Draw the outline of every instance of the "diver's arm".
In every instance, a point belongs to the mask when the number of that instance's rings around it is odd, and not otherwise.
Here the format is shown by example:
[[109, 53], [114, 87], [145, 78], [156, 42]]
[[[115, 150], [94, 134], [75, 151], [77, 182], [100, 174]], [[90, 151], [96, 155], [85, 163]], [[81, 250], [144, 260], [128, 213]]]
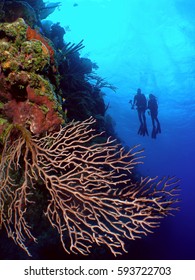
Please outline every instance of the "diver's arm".
[[137, 96], [135, 94], [132, 106], [132, 109], [134, 109], [134, 107], [137, 103]]

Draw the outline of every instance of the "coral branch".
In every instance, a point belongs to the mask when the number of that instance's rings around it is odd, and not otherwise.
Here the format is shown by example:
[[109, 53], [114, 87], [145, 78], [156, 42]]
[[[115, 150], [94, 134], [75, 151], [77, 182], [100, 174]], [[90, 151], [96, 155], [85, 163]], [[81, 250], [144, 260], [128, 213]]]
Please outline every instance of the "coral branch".
[[[32, 193], [36, 191], [36, 182], [41, 179], [50, 194], [50, 198], [45, 214], [48, 218], [52, 226], [58, 230], [63, 248], [68, 253], [74, 253], [89, 254], [94, 242], [98, 245], [106, 245], [114, 255], [121, 254], [125, 249], [125, 239], [133, 240], [142, 237], [159, 225], [160, 218], [178, 209], [172, 204], [177, 202], [178, 181], [173, 178], [164, 178], [160, 181], [156, 178], [141, 178], [141, 182], [132, 182], [132, 171], [135, 166], [142, 161], [143, 156], [137, 147], [126, 153], [122, 147], [109, 138], [106, 143], [95, 144], [95, 138], [100, 135], [94, 133], [92, 126], [95, 120], [90, 118], [83, 122], [72, 122], [57, 132], [49, 134], [41, 138], [32, 135], [24, 127], [14, 126], [8, 132], [3, 151], [0, 167], [1, 184], [0, 188], [1, 222], [5, 227], [10, 237], [23, 249], [30, 254], [26, 244], [26, 238], [36, 241], [27, 222], [28, 206], [32, 201]], [[16, 178], [17, 173], [21, 174], [20, 179]]]
[[87, 77], [90, 82], [93, 82], [91, 83], [95, 85], [93, 86], [100, 89], [104, 88], [108, 88], [115, 92], [116, 92], [117, 88], [118, 87], [116, 87], [108, 82], [107, 82], [105, 78], [101, 78], [101, 77], [93, 73], [89, 75], [87, 76], [89, 77]]
[[71, 54], [71, 55], [76, 52], [77, 52], [82, 49], [84, 48], [83, 41], [85, 40], [81, 40], [78, 44], [72, 43], [68, 42], [70, 43], [65, 44], [64, 48], [63, 46], [62, 53], [65, 58], [66, 57]]

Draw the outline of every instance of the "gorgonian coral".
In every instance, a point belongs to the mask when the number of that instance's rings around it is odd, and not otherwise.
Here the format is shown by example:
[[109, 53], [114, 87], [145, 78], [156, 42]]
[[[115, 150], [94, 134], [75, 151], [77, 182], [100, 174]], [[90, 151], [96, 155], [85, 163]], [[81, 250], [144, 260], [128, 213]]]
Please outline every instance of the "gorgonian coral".
[[[5, 227], [9, 236], [13, 238], [15, 242], [29, 254], [28, 249], [25, 245], [26, 238], [34, 238], [26, 221], [28, 213], [28, 205], [33, 202], [31, 198], [32, 194], [36, 189], [37, 180], [42, 180], [50, 195], [46, 214], [51, 224], [58, 230], [62, 244], [66, 252], [88, 254], [93, 243], [107, 245], [114, 255], [118, 254], [125, 249], [124, 239], [136, 239], [149, 232], [159, 224], [159, 219], [176, 209], [172, 205], [175, 200], [174, 196], [177, 195], [177, 181], [170, 178], [158, 181], [154, 178], [142, 178], [140, 182], [132, 182], [130, 175], [132, 170], [139, 161], [139, 151], [125, 153], [123, 148], [115, 144], [109, 138], [106, 143], [99, 144], [91, 143], [97, 135], [93, 135], [90, 126], [95, 120], [89, 119], [83, 122], [72, 122], [57, 132], [49, 134], [43, 137], [31, 136], [29, 131], [17, 125], [12, 127], [6, 137], [0, 167], [1, 186], [0, 190], [1, 222]], [[23, 174], [19, 181], [16, 177], [16, 174]]]

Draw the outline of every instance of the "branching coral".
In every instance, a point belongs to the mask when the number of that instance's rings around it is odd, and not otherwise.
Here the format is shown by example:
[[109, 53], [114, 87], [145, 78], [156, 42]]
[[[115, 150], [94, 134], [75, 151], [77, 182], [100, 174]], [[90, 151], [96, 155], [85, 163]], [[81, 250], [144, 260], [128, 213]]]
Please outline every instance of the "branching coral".
[[[177, 181], [170, 178], [158, 181], [154, 178], [142, 178], [140, 182], [134, 183], [130, 177], [133, 167], [141, 161], [140, 151], [132, 149], [129, 153], [125, 153], [123, 148], [119, 146], [109, 138], [106, 143], [98, 144], [93, 143], [96, 136], [90, 127], [94, 122], [93, 118], [82, 122], [72, 122], [58, 132], [50, 134], [44, 137], [31, 136], [29, 131], [18, 125], [12, 126], [6, 136], [0, 167], [1, 186], [0, 188], [1, 222], [5, 227], [9, 236], [23, 249], [30, 255], [25, 243], [27, 238], [35, 239], [26, 220], [28, 213], [28, 204], [33, 203], [31, 199], [32, 193], [36, 191], [36, 184], [38, 180], [42, 180], [50, 195], [46, 214], [52, 226], [58, 230], [63, 247], [66, 252], [89, 254], [93, 243], [106, 245], [115, 256], [125, 250], [125, 239], [136, 239], [153, 230], [159, 223], [159, 219], [175, 210], [173, 203], [177, 194]], [[22, 174], [20, 180], [16, 180], [16, 174]]]
[[63, 55], [65, 58], [69, 55], [71, 55], [76, 52], [77, 52], [82, 49], [84, 48], [83, 41], [82, 39], [78, 44], [73, 43], [71, 44], [70, 42], [66, 44], [65, 45], [62, 50], [63, 51], [61, 51]]
[[101, 78], [101, 77], [95, 74], [89, 74], [91, 75], [87, 75], [89, 76], [87, 77], [90, 82], [91, 80], [93, 84], [94, 82], [94, 87], [99, 89], [104, 88], [108, 88], [114, 91], [115, 93], [117, 89], [114, 85], [113, 85], [108, 82], [107, 82], [105, 78]]

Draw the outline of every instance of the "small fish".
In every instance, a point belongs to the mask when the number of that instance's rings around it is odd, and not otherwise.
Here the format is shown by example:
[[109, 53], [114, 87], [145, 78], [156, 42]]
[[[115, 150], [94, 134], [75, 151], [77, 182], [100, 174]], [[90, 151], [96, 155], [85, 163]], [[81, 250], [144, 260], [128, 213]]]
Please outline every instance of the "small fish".
[[78, 3], [74, 3], [73, 6], [73, 7], [77, 7], [78, 5]]

